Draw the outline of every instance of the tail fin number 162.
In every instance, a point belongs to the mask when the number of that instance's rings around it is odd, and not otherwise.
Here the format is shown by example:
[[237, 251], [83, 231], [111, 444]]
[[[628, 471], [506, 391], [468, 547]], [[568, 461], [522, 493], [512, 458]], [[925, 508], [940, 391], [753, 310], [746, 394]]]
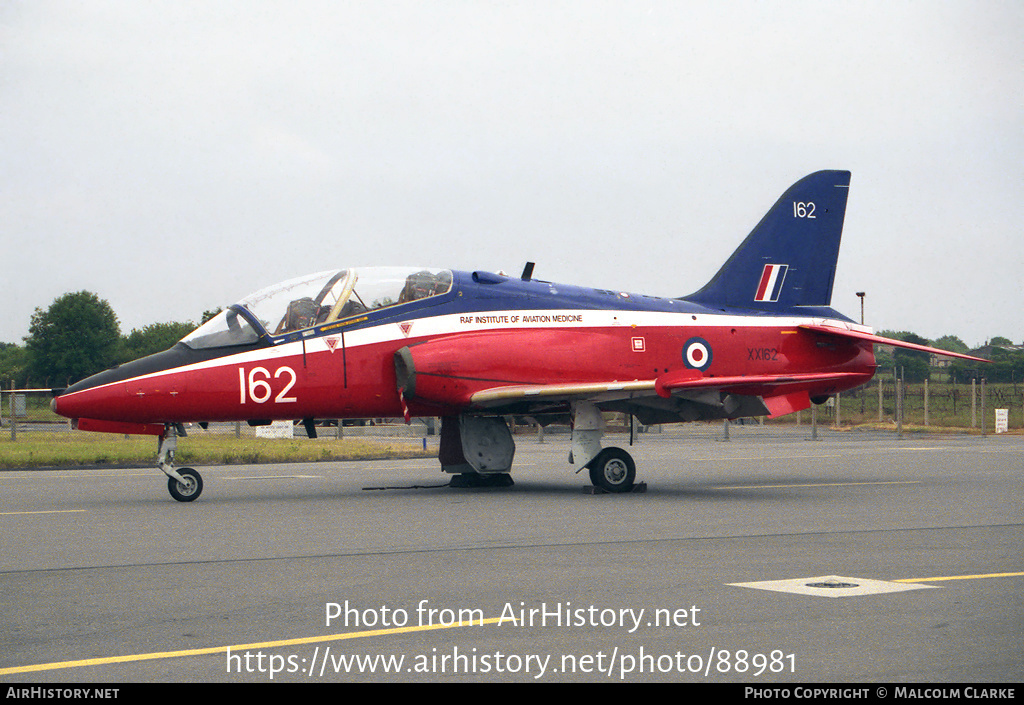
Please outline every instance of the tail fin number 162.
[[815, 209], [815, 204], [812, 202], [801, 202], [793, 201], [793, 216], [796, 218], [801, 218], [814, 219], [817, 217], [814, 215]]

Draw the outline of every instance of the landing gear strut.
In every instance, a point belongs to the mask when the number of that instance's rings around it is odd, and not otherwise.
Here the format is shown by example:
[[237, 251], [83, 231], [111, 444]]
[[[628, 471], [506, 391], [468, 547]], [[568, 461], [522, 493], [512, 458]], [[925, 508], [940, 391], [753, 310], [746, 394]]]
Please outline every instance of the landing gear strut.
[[599, 409], [592, 402], [578, 402], [573, 405], [573, 425], [570, 461], [581, 469], [588, 468], [593, 486], [610, 493], [630, 492], [634, 487], [636, 471], [634, 461], [628, 452], [618, 447], [601, 448], [600, 440], [604, 433], [604, 422]]
[[173, 462], [179, 433], [177, 426], [173, 424], [165, 424], [164, 434], [161, 436], [157, 461], [160, 468], [168, 477], [168, 491], [174, 499], [181, 502], [191, 502], [200, 496], [203, 488], [203, 482], [201, 476], [194, 468], [180, 468], [176, 470], [173, 466]]

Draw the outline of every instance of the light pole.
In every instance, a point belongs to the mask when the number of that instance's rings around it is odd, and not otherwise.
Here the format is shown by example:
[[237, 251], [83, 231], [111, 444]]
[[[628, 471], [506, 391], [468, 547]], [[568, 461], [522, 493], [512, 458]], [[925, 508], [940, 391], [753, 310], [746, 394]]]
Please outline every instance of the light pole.
[[861, 317], [860, 321], [863, 326], [864, 322], [864, 299], [867, 292], [861, 291], [860, 292], [856, 292], [856, 296], [860, 297]]

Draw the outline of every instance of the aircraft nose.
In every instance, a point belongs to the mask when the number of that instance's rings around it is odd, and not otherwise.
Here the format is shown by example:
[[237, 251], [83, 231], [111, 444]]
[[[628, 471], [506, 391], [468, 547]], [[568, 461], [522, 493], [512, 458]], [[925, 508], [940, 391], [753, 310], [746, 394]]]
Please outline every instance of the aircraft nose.
[[93, 375], [59, 391], [51, 402], [51, 408], [60, 415], [70, 418], [80, 418], [119, 417], [123, 411], [125, 392], [125, 383], [139, 376], [178, 366], [188, 361], [186, 354], [175, 347], [170, 350], [108, 369]]
[[55, 395], [50, 404], [52, 410], [59, 415], [69, 418], [91, 417], [108, 414], [119, 406], [123, 392], [123, 382], [131, 376], [130, 364], [110, 369], [82, 380], [65, 389], [54, 390]]
[[57, 390], [53, 390], [53, 397], [50, 402], [50, 408], [56, 414], [70, 418], [74, 417], [76, 415], [69, 411], [65, 402], [65, 389], [61, 389]]
[[69, 418], [75, 418], [79, 416], [79, 408], [80, 404], [75, 404], [76, 395], [66, 395], [62, 394], [54, 397], [51, 401], [50, 406], [53, 412], [61, 416]]

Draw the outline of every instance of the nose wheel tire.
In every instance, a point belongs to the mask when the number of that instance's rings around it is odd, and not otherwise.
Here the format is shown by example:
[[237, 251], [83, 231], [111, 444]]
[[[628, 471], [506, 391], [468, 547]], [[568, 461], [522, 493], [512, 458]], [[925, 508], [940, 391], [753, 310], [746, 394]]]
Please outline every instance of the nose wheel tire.
[[200, 474], [195, 470], [191, 468], [180, 468], [176, 471], [185, 479], [184, 484], [173, 477], [168, 477], [168, 489], [172, 497], [179, 502], [191, 502], [200, 496], [203, 488], [203, 482]]
[[620, 448], [610, 447], [602, 450], [589, 465], [589, 472], [593, 485], [610, 493], [620, 493], [632, 491], [635, 480], [635, 464], [630, 454]]

